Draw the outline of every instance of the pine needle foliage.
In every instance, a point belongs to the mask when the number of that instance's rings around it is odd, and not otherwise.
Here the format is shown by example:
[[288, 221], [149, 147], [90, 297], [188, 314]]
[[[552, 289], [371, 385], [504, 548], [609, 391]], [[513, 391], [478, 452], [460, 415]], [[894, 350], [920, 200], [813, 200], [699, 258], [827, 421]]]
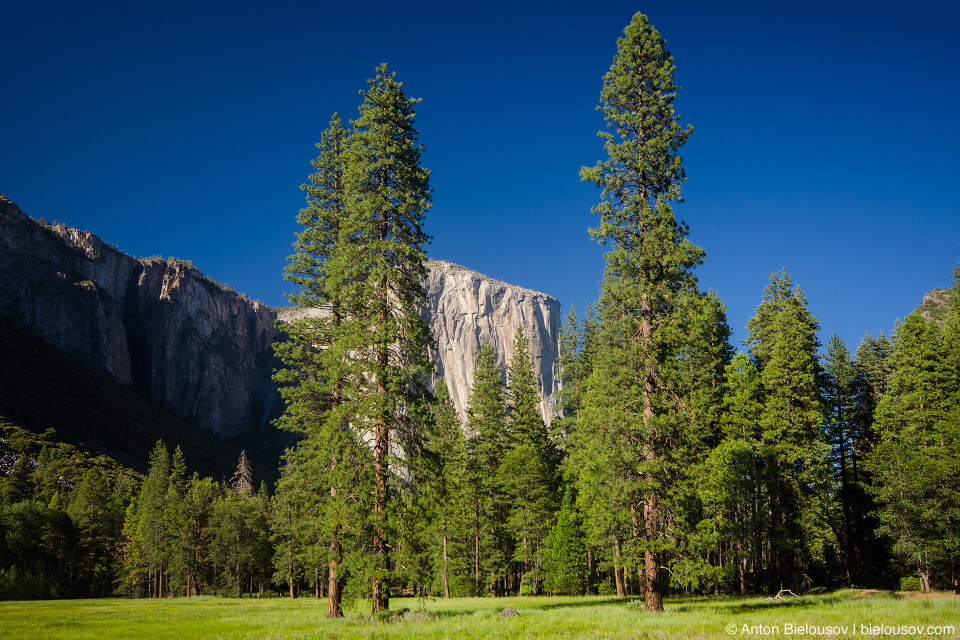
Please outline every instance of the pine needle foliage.
[[[670, 203], [682, 201], [680, 187], [686, 178], [678, 151], [693, 130], [681, 126], [672, 104], [679, 88], [674, 81], [675, 66], [662, 38], [646, 17], [638, 12], [617, 42], [617, 53], [603, 83], [598, 109], [603, 111], [609, 130], [600, 132], [608, 158], [581, 170], [581, 178], [602, 188], [600, 203], [592, 211], [600, 216], [600, 225], [589, 232], [602, 244], [609, 244], [600, 302], [600, 344], [583, 412], [585, 416], [578, 439], [586, 449], [581, 458], [606, 461], [603, 465], [585, 464], [585, 486], [595, 487], [603, 496], [581, 491], [580, 500], [599, 501], [610, 509], [620, 508], [625, 520], [601, 527], [616, 539], [626, 534], [637, 544], [629, 553], [642, 555], [647, 610], [661, 611], [666, 578], [661, 568], [672, 545], [668, 531], [671, 520], [668, 491], [672, 469], [680, 468], [672, 458], [684, 450], [690, 426], [684, 407], [685, 383], [680, 361], [693, 332], [690, 320], [698, 315], [701, 297], [692, 270], [702, 262], [704, 251], [687, 240], [687, 225], [676, 220]], [[602, 480], [609, 473], [618, 479], [612, 483]]]
[[[426, 234], [421, 230], [425, 212], [432, 206], [427, 171], [420, 166], [421, 147], [414, 124], [416, 99], [406, 97], [396, 75], [380, 64], [363, 95], [358, 116], [348, 134], [336, 114], [318, 144], [320, 151], [307, 191], [309, 203], [298, 218], [304, 226], [287, 269], [287, 277], [302, 289], [290, 299], [297, 305], [321, 308], [291, 325], [291, 342], [279, 351], [287, 368], [277, 378], [287, 385], [288, 412], [280, 424], [321, 442], [312, 444], [327, 452], [326, 469], [316, 471], [329, 477], [329, 496], [348, 491], [343, 479], [356, 475], [345, 463], [349, 453], [358, 464], [362, 457], [350, 453], [356, 443], [372, 443], [369, 523], [373, 613], [388, 608], [389, 582], [393, 569], [390, 558], [391, 540], [404, 513], [394, 492], [417, 470], [427, 412], [425, 381], [432, 368], [428, 355], [431, 337], [420, 312], [426, 303], [423, 287]], [[330, 615], [340, 615], [331, 601]]]

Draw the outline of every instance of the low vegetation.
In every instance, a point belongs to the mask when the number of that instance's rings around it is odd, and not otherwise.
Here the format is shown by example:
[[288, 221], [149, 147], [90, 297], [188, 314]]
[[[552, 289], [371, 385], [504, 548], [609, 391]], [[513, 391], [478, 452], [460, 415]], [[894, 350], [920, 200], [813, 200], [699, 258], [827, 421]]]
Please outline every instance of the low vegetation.
[[[777, 601], [760, 598], [710, 597], [666, 599], [664, 614], [648, 614], [629, 597], [539, 597], [435, 599], [393, 599], [391, 611], [408, 610], [384, 622], [367, 615], [369, 603], [356, 601], [341, 620], [324, 619], [326, 604], [311, 598], [222, 599], [211, 597], [165, 600], [96, 600], [0, 603], [0, 638], [97, 639], [154, 638], [228, 640], [298, 640], [328, 638], [608, 638], [837, 637], [866, 635], [863, 628], [923, 626], [925, 635], [944, 638], [960, 637], [960, 599], [950, 594], [905, 594], [847, 591], [832, 594]], [[501, 619], [500, 611], [510, 606], [520, 615]], [[830, 628], [840, 633], [809, 633]]]

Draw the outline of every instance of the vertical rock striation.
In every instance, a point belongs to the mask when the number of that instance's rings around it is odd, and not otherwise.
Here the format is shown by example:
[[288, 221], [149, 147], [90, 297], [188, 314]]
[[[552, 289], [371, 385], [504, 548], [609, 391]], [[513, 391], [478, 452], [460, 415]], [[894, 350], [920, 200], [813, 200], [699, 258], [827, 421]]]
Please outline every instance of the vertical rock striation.
[[277, 335], [273, 311], [209, 280], [187, 262], [153, 259], [140, 261], [122, 253], [90, 233], [60, 225], [40, 225], [0, 194], [0, 312], [21, 323], [49, 343], [115, 378], [118, 382], [144, 390], [153, 399], [201, 427], [226, 437], [263, 428], [278, 396], [271, 378], [273, 363], [272, 344]]
[[542, 293], [505, 283], [445, 261], [429, 261], [425, 287], [429, 301], [428, 315], [437, 350], [436, 359], [439, 374], [446, 382], [458, 412], [464, 419], [468, 407], [470, 390], [473, 384], [476, 359], [481, 343], [489, 342], [497, 353], [500, 366], [506, 371], [513, 354], [513, 346], [517, 328], [521, 326], [529, 342], [534, 370], [542, 395], [540, 409], [546, 421], [550, 420], [553, 401], [551, 397], [559, 388], [555, 367], [558, 357], [558, 341], [561, 319], [560, 303], [554, 298]]
[[[482, 343], [489, 342], [497, 353], [499, 365], [505, 373], [513, 354], [513, 346], [517, 328], [522, 326], [529, 343], [534, 370], [541, 392], [540, 410], [548, 422], [551, 416], [552, 396], [560, 388], [554, 369], [558, 356], [558, 340], [561, 321], [559, 301], [546, 294], [508, 284], [446, 261], [429, 260], [424, 285], [428, 301], [424, 314], [430, 325], [436, 349], [432, 355], [438, 369], [428, 385], [431, 391], [441, 377], [445, 380], [458, 413], [465, 420], [474, 378], [476, 358]], [[322, 312], [289, 307], [279, 313], [280, 320], [287, 321]]]

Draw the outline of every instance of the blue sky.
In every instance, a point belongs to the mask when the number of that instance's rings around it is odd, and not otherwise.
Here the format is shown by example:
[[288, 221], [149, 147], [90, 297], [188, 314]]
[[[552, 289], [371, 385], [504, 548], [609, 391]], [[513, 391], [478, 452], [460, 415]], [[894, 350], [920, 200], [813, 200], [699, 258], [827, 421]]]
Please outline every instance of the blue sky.
[[291, 286], [281, 279], [316, 142], [335, 110], [345, 119], [355, 117], [365, 83], [380, 62], [390, 63], [410, 96], [422, 98], [416, 117], [435, 200], [426, 227], [434, 239], [427, 252], [506, 281], [546, 292], [582, 311], [597, 297], [603, 250], [588, 239], [599, 191], [578, 179], [579, 168], [602, 158], [598, 93], [623, 29], [637, 10], [646, 13], [668, 43], [682, 89], [675, 103], [678, 114], [696, 129], [682, 152], [688, 179], [678, 213], [707, 254], [699, 282], [725, 299], [736, 346], [772, 272], [786, 267], [821, 323], [821, 342], [836, 332], [853, 351], [865, 332], [890, 331], [932, 287], [948, 285], [960, 251], [960, 36], [960, 4], [943, 2], [598, 2], [366, 3], [207, 1], [180, 2], [0, 0], [0, 21], [4, 26], [0, 79], [0, 190], [30, 214], [89, 230], [135, 256], [172, 255], [193, 260], [204, 273], [268, 304], [282, 305]]

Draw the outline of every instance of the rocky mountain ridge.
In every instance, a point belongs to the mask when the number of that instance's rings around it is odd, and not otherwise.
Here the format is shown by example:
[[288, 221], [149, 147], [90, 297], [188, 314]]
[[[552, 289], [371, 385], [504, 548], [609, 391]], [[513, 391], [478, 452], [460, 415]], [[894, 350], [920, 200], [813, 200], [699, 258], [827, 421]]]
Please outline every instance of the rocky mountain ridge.
[[920, 304], [914, 311], [918, 313], [928, 322], [932, 321], [941, 325], [945, 323], [947, 308], [952, 292], [952, 288], [942, 288], [938, 287], [926, 293], [923, 298]]
[[[114, 378], [119, 383], [142, 390], [155, 401], [202, 428], [226, 438], [269, 428], [270, 420], [283, 408], [271, 376], [276, 364], [271, 344], [279, 337], [274, 310], [211, 281], [188, 262], [175, 259], [135, 259], [90, 233], [59, 224], [47, 225], [36, 222], [0, 194], [0, 313], [17, 321], [50, 344]], [[430, 261], [425, 284], [429, 303], [426, 312], [436, 341], [438, 369], [430, 386], [443, 376], [461, 416], [465, 416], [476, 356], [482, 341], [491, 342], [505, 371], [512, 354], [516, 328], [521, 325], [530, 343], [534, 367], [544, 398], [540, 409], [549, 420], [552, 395], [559, 387], [554, 371], [560, 322], [560, 303], [548, 295], [495, 280], [448, 262]]]

